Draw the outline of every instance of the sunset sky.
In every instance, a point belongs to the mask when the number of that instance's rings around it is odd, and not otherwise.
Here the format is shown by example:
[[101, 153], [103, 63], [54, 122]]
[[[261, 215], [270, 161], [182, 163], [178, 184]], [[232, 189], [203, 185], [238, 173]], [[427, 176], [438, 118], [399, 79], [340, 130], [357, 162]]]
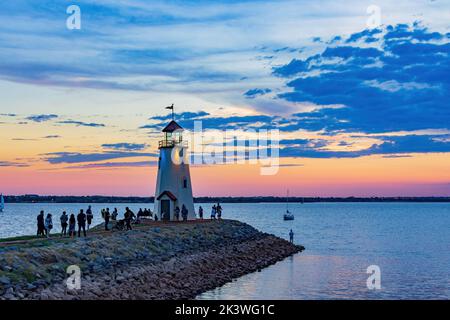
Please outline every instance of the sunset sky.
[[[0, 5], [0, 194], [149, 196], [154, 194], [160, 129], [171, 120], [166, 106], [175, 103], [176, 120], [187, 129], [192, 129], [194, 121], [200, 121], [207, 132], [231, 130], [244, 137], [247, 130], [276, 129], [280, 131], [280, 167], [276, 175], [261, 176], [261, 163], [193, 165], [191, 171], [194, 196], [235, 196], [284, 195], [288, 188], [292, 196], [450, 196], [450, 2], [441, 0], [387, 1], [237, 1], [118, 1], [114, 0], [40, 1], [3, 1]], [[67, 8], [72, 3], [81, 8], [81, 30], [71, 30], [66, 27]], [[371, 4], [380, 8], [380, 26], [368, 25]]]

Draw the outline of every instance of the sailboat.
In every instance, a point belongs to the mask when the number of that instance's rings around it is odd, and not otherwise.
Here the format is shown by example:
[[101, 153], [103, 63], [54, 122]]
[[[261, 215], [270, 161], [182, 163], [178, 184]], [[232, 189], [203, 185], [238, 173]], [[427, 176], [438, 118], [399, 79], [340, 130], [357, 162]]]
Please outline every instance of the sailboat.
[[4, 206], [4, 198], [2, 194], [0, 194], [0, 212], [3, 212]]
[[283, 216], [283, 218], [285, 221], [294, 220], [294, 215], [290, 212], [288, 207], [289, 195], [289, 190], [287, 191], [286, 204], [286, 212]]

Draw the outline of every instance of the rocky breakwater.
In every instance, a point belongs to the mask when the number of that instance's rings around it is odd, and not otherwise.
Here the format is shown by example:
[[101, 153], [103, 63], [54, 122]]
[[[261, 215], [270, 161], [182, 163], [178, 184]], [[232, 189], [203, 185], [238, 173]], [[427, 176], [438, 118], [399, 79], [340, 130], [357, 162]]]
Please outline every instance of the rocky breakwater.
[[[236, 221], [224, 220], [211, 222], [153, 224], [139, 227], [131, 231], [120, 231], [98, 234], [92, 234], [86, 238], [27, 241], [16, 244], [0, 245], [0, 299], [186, 299], [193, 298], [198, 294], [222, 285], [240, 276], [257, 271], [305, 249], [272, 235], [261, 232], [246, 224]], [[70, 289], [67, 285], [67, 268], [71, 265], [79, 266], [81, 273], [81, 289]]]

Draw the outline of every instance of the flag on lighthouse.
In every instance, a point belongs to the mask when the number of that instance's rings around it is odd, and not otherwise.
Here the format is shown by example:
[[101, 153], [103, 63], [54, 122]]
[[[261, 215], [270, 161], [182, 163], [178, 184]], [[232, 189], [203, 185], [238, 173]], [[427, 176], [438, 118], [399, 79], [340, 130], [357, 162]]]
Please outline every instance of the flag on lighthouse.
[[172, 120], [174, 120], [174, 104], [170, 105], [172, 106], [167, 106], [166, 109], [168, 109], [172, 111]]

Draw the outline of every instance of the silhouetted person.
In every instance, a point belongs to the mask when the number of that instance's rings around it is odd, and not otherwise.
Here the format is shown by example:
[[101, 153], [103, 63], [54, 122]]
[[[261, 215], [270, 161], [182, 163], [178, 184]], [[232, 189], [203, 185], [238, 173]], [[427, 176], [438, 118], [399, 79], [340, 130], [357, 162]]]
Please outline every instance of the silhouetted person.
[[61, 227], [61, 236], [66, 236], [67, 232], [67, 229], [69, 217], [66, 213], [65, 210], [60, 217]]
[[78, 237], [81, 237], [81, 230], [83, 230], [83, 233], [86, 238], [86, 215], [82, 209], [81, 209], [79, 214], [77, 215], [78, 229]]
[[75, 235], [76, 222], [75, 215], [73, 214], [71, 214], [69, 220], [69, 236], [73, 238]]
[[131, 222], [133, 218], [134, 214], [128, 207], [126, 207], [126, 211], [124, 215], [124, 219], [126, 223], [126, 230], [132, 230], [131, 223]]
[[188, 210], [184, 204], [183, 203], [181, 212], [183, 220], [183, 221], [187, 221], [188, 215]]
[[211, 220], [215, 220], [216, 218], [216, 212], [217, 208], [216, 210], [216, 205], [213, 205], [212, 209], [211, 210]]
[[199, 210], [199, 218], [203, 220], [203, 209], [200, 205]]
[[216, 208], [217, 214], [218, 219], [221, 220], [222, 214], [222, 208], [220, 204], [221, 203], [218, 203]]
[[118, 212], [117, 208], [114, 208], [113, 213], [111, 215], [111, 220], [115, 221], [117, 220]]
[[92, 211], [91, 206], [88, 206], [88, 209], [86, 211], [87, 229], [89, 230], [94, 216], [93, 215]]
[[39, 235], [45, 236], [45, 222], [44, 211], [40, 211], [40, 213], [37, 217], [37, 236], [41, 236]]
[[48, 214], [45, 220], [45, 229], [47, 238], [51, 237], [50, 236], [51, 229], [53, 228], [52, 215], [50, 214]]
[[154, 217], [154, 221], [158, 221], [158, 217], [156, 213], [155, 213]]
[[105, 230], [108, 231], [109, 229], [108, 227], [111, 215], [109, 211], [109, 208], [107, 208], [104, 214], [105, 226]]
[[179, 221], [180, 215], [180, 208], [177, 206], [176, 205], [175, 212], [175, 220], [178, 221]]
[[292, 230], [292, 228], [289, 233], [290, 243], [293, 243], [294, 241], [294, 234]]

